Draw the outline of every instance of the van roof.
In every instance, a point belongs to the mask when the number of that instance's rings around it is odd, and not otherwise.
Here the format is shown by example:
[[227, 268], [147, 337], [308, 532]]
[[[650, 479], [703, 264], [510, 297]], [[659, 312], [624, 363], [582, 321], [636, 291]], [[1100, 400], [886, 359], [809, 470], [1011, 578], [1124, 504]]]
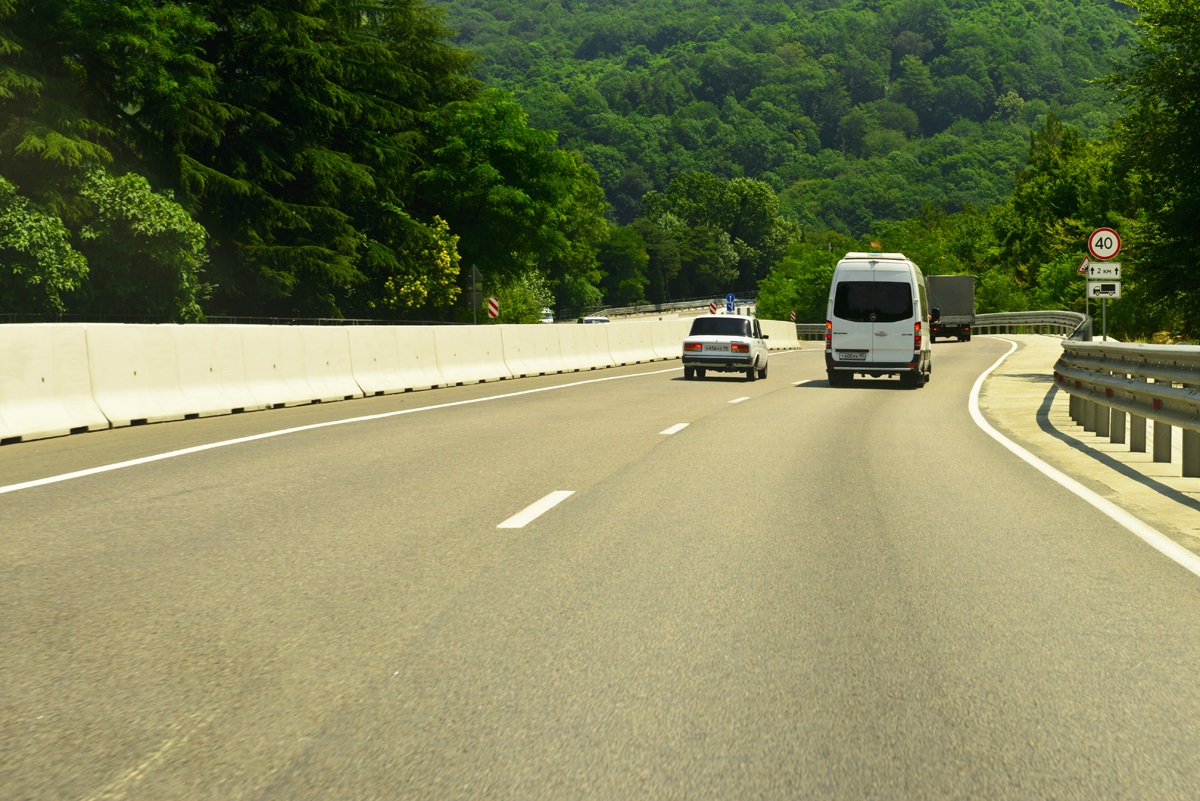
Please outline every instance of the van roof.
[[868, 260], [879, 261], [886, 260], [909, 261], [908, 257], [901, 253], [850, 252], [845, 254], [842, 260]]

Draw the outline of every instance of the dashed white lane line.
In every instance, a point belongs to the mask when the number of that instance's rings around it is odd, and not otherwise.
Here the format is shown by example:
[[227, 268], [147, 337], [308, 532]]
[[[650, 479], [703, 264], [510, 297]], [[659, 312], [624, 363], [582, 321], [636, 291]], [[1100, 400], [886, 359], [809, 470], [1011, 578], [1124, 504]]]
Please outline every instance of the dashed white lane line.
[[499, 524], [496, 528], [505, 529], [522, 528], [563, 501], [574, 493], [574, 491], [559, 490], [549, 494], [520, 512]]
[[988, 423], [979, 410], [979, 395], [985, 379], [1005, 361], [1017, 348], [1017, 344], [1009, 340], [1000, 339], [1010, 344], [1010, 350], [1002, 356], [976, 380], [970, 395], [969, 410], [973, 419], [980, 428], [1017, 456], [1051, 479], [1089, 503], [1163, 554], [1194, 574], [1200, 576], [1200, 557], [1120, 507], [1040, 459], [996, 430]]
[[584, 380], [558, 385], [452, 402], [293, 427], [161, 453], [129, 460], [0, 487], [0, 495], [71, 480], [215, 449], [297, 433], [336, 426], [383, 419], [404, 415], [474, 404], [598, 383], [660, 374], [677, 371], [682, 368], [678, 366], [666, 369]]
[[685, 428], [690, 424], [686, 423], [679, 423], [660, 432], [660, 435], [674, 435]]
[[736, 404], [750, 399], [748, 395], [744, 397], [740, 397], [729, 401], [730, 404]]

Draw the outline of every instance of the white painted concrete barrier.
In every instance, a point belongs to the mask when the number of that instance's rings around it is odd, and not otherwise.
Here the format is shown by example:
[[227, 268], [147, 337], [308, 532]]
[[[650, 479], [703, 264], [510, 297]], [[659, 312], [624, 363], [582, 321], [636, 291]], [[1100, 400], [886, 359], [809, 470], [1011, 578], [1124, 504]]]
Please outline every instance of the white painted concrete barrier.
[[13, 324], [0, 326], [0, 442], [61, 436], [74, 432], [108, 428], [110, 424], [93, 399], [86, 336], [84, 327], [68, 324]]
[[607, 330], [612, 324], [566, 324], [553, 326], [559, 336], [561, 353], [566, 369], [573, 371], [592, 370], [614, 365], [609, 350], [609, 339]]
[[514, 377], [534, 376], [559, 373], [567, 371], [562, 355], [559, 337], [548, 332], [546, 324], [528, 325], [498, 325], [501, 332], [502, 345], [505, 364]]
[[767, 344], [769, 350], [794, 349], [800, 347], [795, 324], [789, 321], [765, 320], [760, 320], [760, 326], [764, 334], [768, 336]]
[[659, 325], [658, 321], [626, 321], [609, 323], [606, 327], [609, 334], [609, 351], [614, 364], [634, 364], [655, 361], [658, 357], [653, 346], [653, 328]]
[[178, 325], [167, 328], [174, 342], [178, 361], [181, 390], [187, 400], [187, 415], [208, 416], [263, 409], [264, 405], [250, 390], [247, 383], [242, 334], [238, 329], [227, 326]]
[[423, 326], [355, 326], [348, 329], [352, 367], [355, 380], [367, 395], [387, 394], [444, 387], [447, 382], [438, 369], [434, 328]]
[[658, 359], [680, 359], [682, 354], [682, 342], [690, 328], [691, 320], [681, 320], [677, 318], [658, 322], [653, 325], [651, 334], [654, 351]]
[[341, 400], [362, 396], [362, 390], [353, 379], [348, 336], [344, 327], [302, 326], [234, 326], [242, 335], [247, 385], [254, 397], [265, 407], [275, 407]]
[[477, 383], [511, 378], [512, 374], [504, 360], [500, 326], [486, 325], [482, 326], [438, 326], [435, 331], [435, 346], [439, 371], [449, 385]]
[[85, 324], [88, 345], [93, 398], [113, 426], [184, 419], [192, 411], [181, 384], [179, 356], [171, 325]]

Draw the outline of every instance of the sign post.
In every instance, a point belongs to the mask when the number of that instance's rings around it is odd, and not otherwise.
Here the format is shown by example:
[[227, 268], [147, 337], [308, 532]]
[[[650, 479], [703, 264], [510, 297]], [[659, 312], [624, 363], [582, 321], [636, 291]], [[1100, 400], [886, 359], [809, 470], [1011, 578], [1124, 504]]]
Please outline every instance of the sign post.
[[[1120, 297], [1120, 264], [1113, 262], [1105, 264], [1088, 263], [1086, 258], [1080, 268], [1081, 272], [1086, 263], [1089, 276], [1088, 291], [1085, 296], [1085, 312], [1087, 307], [1087, 298], [1098, 297], [1102, 299], [1102, 340], [1107, 341], [1107, 299]], [[1113, 228], [1101, 227], [1094, 230], [1088, 239], [1087, 246], [1089, 253], [1096, 262], [1105, 262], [1117, 256], [1121, 249], [1120, 235]], [[1113, 279], [1106, 281], [1092, 281], [1096, 279]]]

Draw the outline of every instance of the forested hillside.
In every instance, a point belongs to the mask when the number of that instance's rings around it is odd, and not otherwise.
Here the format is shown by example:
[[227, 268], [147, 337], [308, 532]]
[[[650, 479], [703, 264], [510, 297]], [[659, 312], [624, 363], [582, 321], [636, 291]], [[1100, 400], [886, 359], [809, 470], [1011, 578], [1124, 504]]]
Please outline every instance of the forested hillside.
[[475, 275], [501, 301], [499, 322], [534, 322], [542, 305], [571, 316], [599, 307], [757, 291], [762, 316], [820, 321], [832, 263], [846, 250], [900, 250], [929, 272], [977, 275], [980, 311], [1086, 307], [1077, 268], [1090, 230], [1108, 224], [1122, 234], [1123, 294], [1108, 317], [1127, 336], [1200, 334], [1200, 0], [874, 0], [549, 2], [538, 0], [277, 0], [243, 3], [192, 1], [0, 0], [0, 319], [212, 319], [224, 316], [470, 322], [479, 312], [463, 303]]
[[1109, 91], [1095, 83], [1127, 59], [1134, 36], [1132, 8], [1103, 0], [1003, 2], [968, 0], [797, 0], [765, 4], [756, 0], [587, 2], [534, 0], [457, 0], [445, 3], [449, 24], [460, 31], [455, 41], [482, 55], [478, 72], [488, 83], [512, 91], [537, 127], [558, 131], [562, 144], [579, 150], [598, 171], [616, 222], [631, 223], [647, 190], [664, 191], [673, 178], [688, 171], [760, 179], [780, 194], [781, 212], [803, 224], [862, 237], [876, 221], [912, 218], [928, 207], [951, 212], [1005, 201], [1028, 154], [1030, 132], [1039, 120], [1051, 114], [1091, 138], [1102, 136], [1117, 113]]

